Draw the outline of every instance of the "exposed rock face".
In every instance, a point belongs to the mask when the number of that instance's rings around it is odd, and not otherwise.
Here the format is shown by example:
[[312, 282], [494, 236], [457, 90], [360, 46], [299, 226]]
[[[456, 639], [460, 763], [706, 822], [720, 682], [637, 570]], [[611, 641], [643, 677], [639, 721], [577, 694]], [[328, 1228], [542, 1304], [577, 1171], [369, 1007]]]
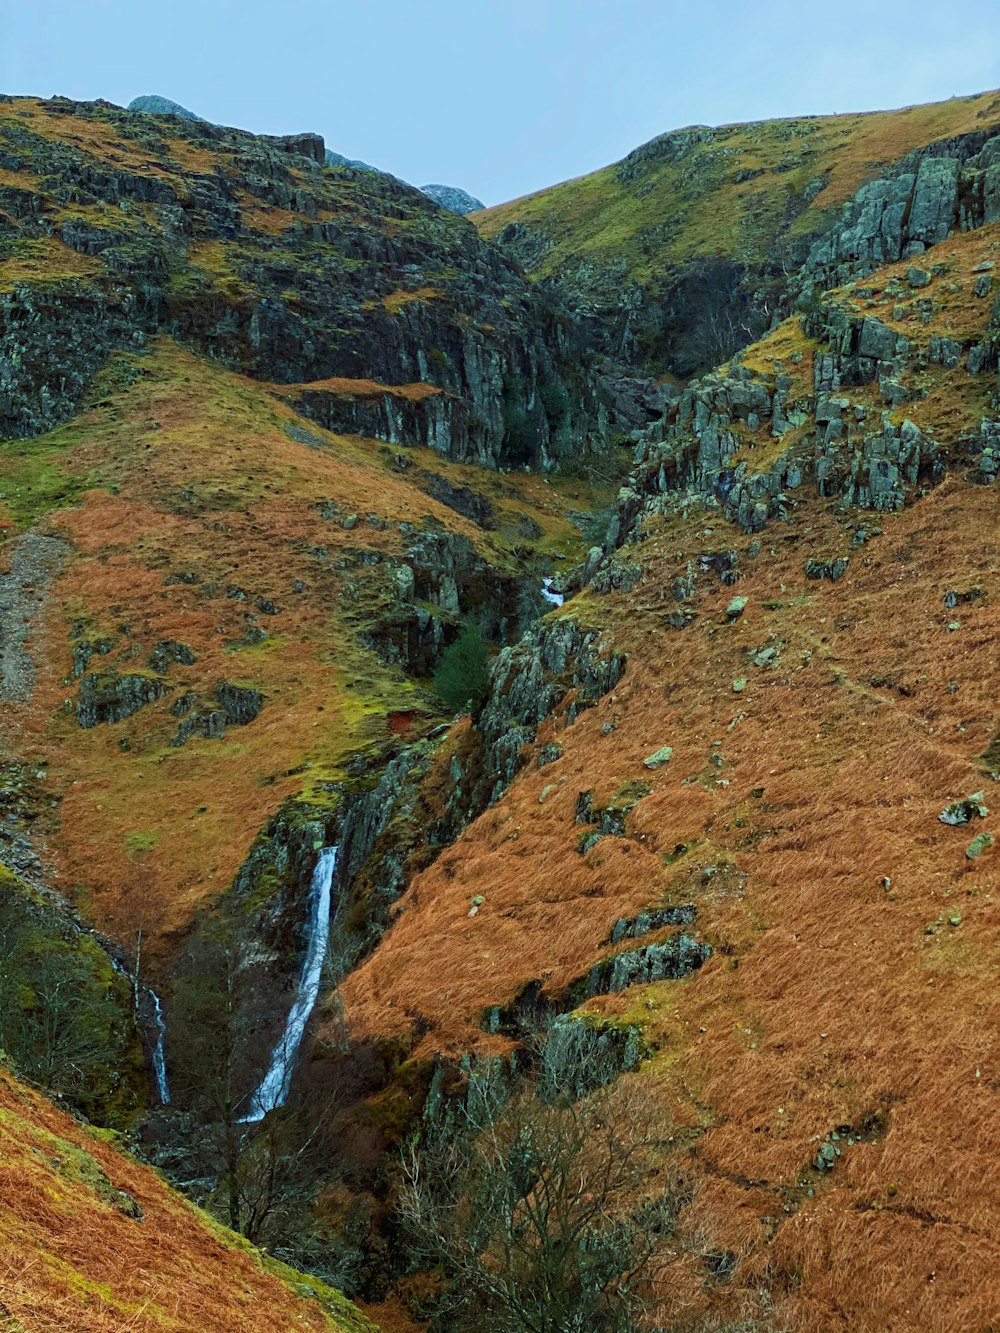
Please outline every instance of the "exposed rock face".
[[570, 719], [615, 687], [625, 671], [626, 659], [612, 650], [595, 631], [588, 631], [571, 617], [562, 617], [526, 636], [520, 643], [502, 650], [491, 671], [490, 695], [477, 720], [484, 742], [484, 772], [492, 788], [490, 799], [495, 800], [509, 784], [519, 768], [521, 749], [533, 739], [541, 722], [572, 688], [578, 690], [570, 709]]
[[[429, 530], [413, 536], [403, 562], [385, 567], [387, 612], [381, 620], [362, 633], [362, 642], [373, 649], [384, 662], [396, 664], [419, 676], [432, 674], [444, 646], [456, 637], [460, 622], [473, 623], [487, 641], [505, 643], [518, 636], [533, 616], [533, 607], [522, 579], [505, 577], [478, 554], [472, 542], [464, 535]], [[461, 497], [451, 495], [452, 506], [462, 503]]]
[[349, 158], [333, 150], [325, 149], [324, 164], [333, 167], [346, 167], [362, 171], [377, 171], [378, 169], [361, 160]]
[[1000, 134], [985, 131], [930, 145], [904, 158], [891, 173], [867, 183], [845, 207], [831, 232], [811, 247], [798, 286], [811, 282], [829, 288], [901, 259], [918, 256], [957, 228], [968, 230], [1000, 220]]
[[700, 967], [711, 955], [711, 946], [686, 933], [680, 933], [665, 942], [650, 944], [623, 951], [595, 965], [587, 979], [586, 990], [589, 995], [614, 993], [634, 986], [666, 979], [675, 979], [686, 975]]
[[[171, 333], [233, 368], [269, 382], [306, 385], [335, 378], [392, 386], [422, 384], [438, 390], [411, 404], [404, 395], [351, 395], [323, 403], [303, 390], [303, 399], [340, 429], [364, 430], [395, 441], [426, 444], [449, 456], [497, 466], [549, 466], [602, 444], [605, 428], [595, 385], [583, 367], [580, 341], [569, 320], [463, 222], [443, 212], [417, 191], [379, 172], [353, 176], [323, 171], [323, 141], [314, 134], [269, 139], [180, 118], [167, 125], [110, 106], [53, 99], [38, 110], [70, 127], [73, 116], [123, 143], [143, 139], [134, 168], [91, 155], [32, 127], [32, 118], [4, 118], [2, 152], [38, 186], [4, 192], [2, 238], [14, 256], [41, 245], [64, 259], [73, 282], [16, 280], [0, 296], [0, 431], [7, 436], [30, 436], [61, 422], [73, 411], [87, 382], [115, 346], [138, 347], [160, 331]], [[193, 173], [182, 164], [192, 151], [211, 166]], [[87, 222], [62, 216], [71, 204], [89, 208]]]
[[180, 695], [171, 710], [182, 719], [169, 744], [178, 748], [196, 735], [212, 739], [224, 736], [228, 725], [244, 726], [255, 720], [263, 706], [263, 697], [259, 691], [250, 687], [241, 687], [222, 680], [214, 690], [214, 706], [197, 709], [198, 697], [190, 692]]
[[[957, 226], [970, 227], [994, 220], [998, 209], [997, 125], [1000, 100], [986, 93], [975, 108], [954, 102], [927, 126], [929, 134], [953, 124], [953, 137], [922, 144], [916, 120], [903, 111], [828, 120], [822, 117], [716, 127], [694, 126], [656, 137], [615, 164], [578, 181], [485, 211], [475, 222], [524, 268], [563, 291], [597, 345], [630, 368], [689, 377], [724, 361], [765, 334], [776, 313], [787, 314], [794, 294], [828, 286], [902, 257], [919, 255]], [[845, 177], [844, 159], [857, 148], [856, 164], [846, 168], [862, 188], [843, 210], [824, 205], [827, 188]], [[886, 127], [885, 144], [900, 143], [908, 149], [894, 162], [873, 155], [872, 127], [880, 120]]]
[[132, 715], [148, 704], [162, 697], [166, 690], [165, 682], [156, 676], [108, 671], [98, 674], [88, 672], [81, 677], [76, 713], [77, 722], [81, 727], [91, 728], [102, 723], [116, 723]]
[[[692, 497], [719, 507], [747, 531], [760, 531], [770, 519], [786, 516], [796, 489], [809, 483], [823, 496], [841, 495], [846, 504], [882, 512], [894, 510], [942, 478], [948, 465], [973, 465], [968, 478], [989, 483], [997, 474], [993, 419], [977, 421], [974, 433], [941, 441], [933, 427], [921, 423], [931, 367], [975, 377], [995, 371], [1000, 343], [1000, 311], [983, 312], [983, 331], [959, 337], [922, 331], [935, 318], [950, 330], [949, 301], [962, 302], [963, 282], [941, 284], [942, 265], [937, 265], [932, 297], [915, 296], [912, 270], [905, 286], [893, 275], [878, 290], [890, 307], [883, 316], [865, 313], [875, 288], [855, 282], [846, 297], [815, 297], [809, 304], [789, 344], [802, 347], [790, 361], [770, 355], [771, 369], [742, 365], [739, 360], [688, 385], [659, 421], [636, 434], [635, 472], [618, 497], [607, 540], [612, 549], [634, 531], [644, 512], [661, 512]], [[961, 218], [937, 207], [925, 190], [918, 216], [938, 220], [923, 227], [922, 235], [943, 240], [949, 224], [985, 225], [986, 212], [965, 204]], [[950, 198], [960, 170], [937, 171], [938, 158], [927, 156], [909, 178], [913, 200], [923, 167], [928, 190]], [[588, 565], [584, 577], [595, 584], [614, 579], [614, 564], [606, 558]], [[778, 443], [767, 466], [755, 466], [754, 453], [769, 439]], [[812, 373], [806, 378], [797, 366], [808, 351]], [[905, 259], [898, 233], [890, 246], [897, 260]], [[998, 138], [968, 161], [978, 165]], [[858, 391], [872, 385], [879, 407]], [[866, 274], [874, 257], [854, 261]], [[852, 204], [844, 217], [855, 217]]]
[[[420, 187], [421, 192], [445, 210], [463, 215], [482, 209], [484, 204], [460, 187], [433, 184]], [[165, 97], [154, 95], [143, 95], [132, 100], [128, 105], [127, 110], [157, 115], [173, 115], [185, 119], [207, 123], [204, 118]], [[345, 167], [367, 172], [374, 172], [380, 170], [361, 160], [351, 159], [333, 150], [324, 148], [318, 160], [325, 165], [335, 167]]]
[[421, 192], [445, 210], [461, 215], [465, 215], [482, 209], [485, 205], [479, 200], [464, 190], [458, 187], [436, 184], [429, 184], [421, 187]]

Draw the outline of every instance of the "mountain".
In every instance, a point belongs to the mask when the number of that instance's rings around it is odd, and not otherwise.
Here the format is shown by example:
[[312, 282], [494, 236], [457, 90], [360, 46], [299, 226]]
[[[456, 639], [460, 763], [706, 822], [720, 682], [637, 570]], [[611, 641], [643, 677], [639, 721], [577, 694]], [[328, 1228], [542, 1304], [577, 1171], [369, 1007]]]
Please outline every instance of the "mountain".
[[[388, 1330], [523, 1328], [540, 1307], [563, 1326], [735, 1332], [989, 1329], [995, 1313], [1000, 1201], [989, 1166], [1000, 1149], [994, 1064], [1000, 634], [1000, 97], [987, 94], [904, 112], [683, 132], [630, 155], [637, 177], [612, 170], [476, 217], [476, 228], [382, 173], [328, 171], [318, 136], [269, 137], [61, 99], [0, 101], [0, 681], [4, 816], [0, 824], [0, 1049], [0, 1155], [18, 1172], [4, 1265], [25, 1283], [7, 1317], [111, 1329], [125, 1307], [154, 1327], [287, 1327], [319, 1316], [296, 1296], [311, 1289], [335, 1322], [371, 1318]], [[96, 1216], [148, 1239], [150, 1261], [115, 1274], [84, 1243]], [[141, 1159], [291, 1272], [215, 1233]]]
[[325, 152], [325, 164], [329, 166], [342, 167], [351, 167], [359, 170], [370, 171], [374, 171], [378, 169], [360, 160], [346, 158], [346, 157], [327, 148]]
[[157, 95], [144, 95], [134, 98], [128, 105], [127, 110], [159, 115], [172, 115], [191, 120], [203, 122], [204, 118], [188, 110], [170, 99]]
[[422, 192], [447, 211], [465, 215], [484, 209], [483, 203], [467, 192], [457, 187], [442, 185], [427, 185], [420, 187]]
[[710, 368], [767, 331], [776, 313], [787, 313], [785, 296], [790, 278], [837, 223], [842, 206], [866, 183], [893, 165], [949, 153], [951, 141], [961, 139], [968, 154], [1000, 124], [1000, 97], [994, 92], [895, 111], [766, 121], [717, 127], [693, 126], [658, 136], [609, 167], [477, 214], [476, 225], [538, 280], [558, 286], [576, 310], [591, 317], [592, 330], [609, 352], [640, 364], [650, 373], [687, 376]]
[[[435, 185], [421, 187], [421, 192], [447, 211], [464, 215], [483, 208], [483, 203], [458, 187]], [[133, 99], [128, 106], [127, 110], [159, 115], [172, 115], [203, 122], [203, 118], [170, 100], [156, 95], [145, 95]], [[330, 149], [326, 149], [324, 159], [326, 166], [354, 168], [365, 172], [379, 170], [360, 160], [348, 158]]]

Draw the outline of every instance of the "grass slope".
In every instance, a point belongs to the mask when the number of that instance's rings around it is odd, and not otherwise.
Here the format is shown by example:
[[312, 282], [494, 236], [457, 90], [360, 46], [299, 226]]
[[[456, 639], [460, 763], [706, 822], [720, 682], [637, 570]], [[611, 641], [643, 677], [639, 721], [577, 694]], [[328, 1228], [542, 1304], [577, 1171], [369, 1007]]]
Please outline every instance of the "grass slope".
[[1000, 94], [987, 93], [893, 111], [778, 120], [723, 126], [681, 151], [652, 152], [627, 173], [620, 168], [661, 141], [654, 141], [621, 163], [470, 216], [483, 236], [494, 237], [511, 223], [527, 224], [545, 239], [530, 270], [536, 277], [555, 276], [584, 264], [623, 263], [626, 277], [642, 285], [655, 284], [677, 267], [694, 260], [722, 255], [745, 263], [762, 263], [785, 232], [804, 235], [821, 230], [825, 218], [883, 167], [926, 143], [1000, 123]]
[[[8, 748], [45, 765], [47, 791], [57, 814], [38, 823], [61, 886], [113, 934], [134, 932], [141, 920], [147, 941], [183, 928], [195, 910], [226, 889], [256, 833], [286, 798], [296, 795], [322, 805], [351, 757], [384, 753], [404, 726], [416, 734], [439, 721], [440, 705], [425, 682], [415, 681], [360, 646], [358, 635], [393, 606], [384, 561], [403, 558], [410, 531], [435, 530], [465, 538], [489, 565], [507, 574], [550, 568], [554, 551], [574, 555], [584, 541], [565, 513], [592, 503], [587, 485], [518, 474], [507, 477], [443, 460], [429, 450], [407, 449], [408, 472], [393, 467], [393, 449], [375, 442], [335, 436], [301, 418], [267, 387], [214, 365], [164, 338], [149, 353], [117, 357], [99, 379], [83, 412], [67, 425], [34, 440], [8, 442], [0, 453], [0, 560], [9, 561], [23, 532], [41, 530], [66, 542], [66, 556], [29, 645], [39, 676], [31, 702], [8, 711], [3, 734]], [[163, 681], [165, 694], [124, 721], [83, 729], [67, 704], [75, 699], [74, 652], [86, 644], [101, 644], [87, 668]], [[171, 745], [184, 695], [209, 701], [220, 679], [259, 691], [265, 703], [258, 719], [219, 738], [193, 737], [180, 747]], [[427, 475], [484, 496], [494, 506], [495, 528], [487, 532], [422, 490]], [[153, 669], [149, 655], [163, 641], [186, 644], [196, 661]], [[538, 536], [523, 537], [525, 517]]]
[[207, 1217], [171, 1190], [151, 1168], [141, 1165], [115, 1147], [111, 1136], [89, 1130], [56, 1109], [40, 1094], [0, 1070], [0, 1176], [4, 1202], [0, 1214], [0, 1325], [6, 1333], [116, 1333], [126, 1329], [143, 1333], [305, 1333], [375, 1333], [375, 1327], [335, 1290], [270, 1259]]
[[[683, 1225], [733, 1256], [733, 1276], [719, 1285], [694, 1264], [664, 1291], [664, 1324], [698, 1312], [731, 1318], [755, 1290], [770, 1290], [776, 1327], [803, 1333], [866, 1330], [933, 1333], [992, 1326], [1000, 1288], [991, 1274], [1000, 1255], [1000, 1197], [990, 1165], [1000, 1149], [1000, 1092], [995, 1045], [1000, 864], [995, 846], [968, 856], [975, 835], [998, 832], [1000, 541], [995, 488], [970, 484], [957, 469], [901, 513], [870, 515], [800, 490], [791, 493], [790, 516], [753, 538], [695, 499], [645, 521], [646, 539], [618, 556], [644, 570], [633, 592], [598, 595], [591, 586], [556, 612], [601, 630], [630, 663], [617, 689], [567, 725], [568, 700], [544, 724], [513, 787], [408, 887], [393, 928], [342, 989], [351, 1034], [421, 1059], [509, 1046], [482, 1028], [487, 1010], [510, 1003], [534, 980], [555, 996], [608, 954], [613, 923], [649, 907], [692, 903], [713, 955], [698, 973], [589, 1001], [594, 1018], [639, 1027], [653, 1054], [638, 1070], [676, 1114], [675, 1149], [698, 1186]], [[992, 304], [972, 291], [1000, 245], [996, 226], [953, 237], [934, 249], [930, 285], [911, 290], [901, 264], [823, 298], [855, 315], [871, 315], [904, 331], [917, 348], [902, 381], [913, 397], [889, 415], [909, 418], [939, 441], [947, 458], [989, 412], [996, 376], [926, 362], [931, 337], [968, 345], [983, 337]], [[796, 317], [741, 354], [742, 365], [759, 375], [791, 374], [794, 398], [813, 406], [812, 343]], [[578, 799], [587, 791], [596, 809], [639, 797], [619, 835], [582, 850]], [[747, 430], [744, 460], [766, 469], [785, 453], [815, 449], [813, 417], [781, 439]], [[990, 814], [961, 828], [939, 821], [945, 806], [981, 790]], [[693, 623], [678, 631], [672, 589], [694, 574]], [[874, 384], [837, 391], [877, 419], [884, 406]], [[734, 551], [740, 582], [726, 587], [702, 557]], [[846, 557], [840, 581], [807, 578], [805, 564]], [[665, 744], [674, 748], [669, 764], [650, 771], [643, 761]], [[814, 1165], [824, 1144], [837, 1151], [829, 1172]], [[736, 620], [726, 614], [734, 592], [748, 601]]]

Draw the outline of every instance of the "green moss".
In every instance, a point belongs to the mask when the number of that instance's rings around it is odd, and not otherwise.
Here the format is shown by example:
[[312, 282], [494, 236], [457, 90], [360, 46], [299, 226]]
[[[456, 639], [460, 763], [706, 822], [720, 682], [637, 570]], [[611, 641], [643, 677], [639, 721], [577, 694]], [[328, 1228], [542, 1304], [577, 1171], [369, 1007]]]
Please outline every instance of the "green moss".
[[138, 858], [154, 850], [157, 844], [157, 835], [150, 830], [136, 830], [126, 835], [125, 840], [126, 849], [130, 857]]
[[19, 439], [6, 441], [0, 454], [0, 503], [4, 504], [19, 528], [29, 527], [47, 512], [73, 504], [82, 492], [100, 483], [92, 474], [71, 471], [68, 466], [70, 455], [80, 440], [82, 431], [77, 423], [29, 440]]
[[89, 932], [73, 928], [58, 910], [6, 869], [0, 879], [0, 942], [4, 963], [0, 976], [0, 1044], [18, 1070], [85, 1113], [90, 1120], [127, 1130], [144, 1095], [142, 1038], [133, 1011], [130, 981], [113, 969], [108, 956]]

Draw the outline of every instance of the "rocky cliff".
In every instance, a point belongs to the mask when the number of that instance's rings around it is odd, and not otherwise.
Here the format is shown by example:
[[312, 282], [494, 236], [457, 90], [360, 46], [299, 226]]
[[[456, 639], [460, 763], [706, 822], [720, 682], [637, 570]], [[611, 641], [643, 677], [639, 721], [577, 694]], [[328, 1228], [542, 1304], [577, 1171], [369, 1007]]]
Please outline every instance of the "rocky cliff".
[[[474, 216], [478, 227], [543, 285], [563, 292], [608, 354], [644, 371], [685, 377], [718, 364], [767, 331], [776, 313], [786, 313], [795, 275], [806, 260], [829, 271], [853, 250], [840, 215], [843, 206], [863, 184], [891, 173], [896, 194], [874, 183], [857, 206], [858, 246], [877, 234], [883, 206], [888, 207], [887, 231], [898, 230], [915, 176], [921, 174], [913, 239], [926, 227], [940, 239], [943, 216], [922, 218], [923, 198], [935, 195], [941, 170], [957, 179], [958, 164], [977, 153], [1000, 122], [1000, 98], [986, 94], [892, 112], [802, 118], [717, 127], [695, 126], [661, 135], [605, 169]], [[868, 244], [868, 257], [881, 264], [897, 257], [889, 243]], [[834, 229], [843, 236], [844, 256], [834, 256], [825, 246]], [[933, 165], [946, 157], [954, 167]]]
[[427, 384], [452, 404], [433, 434], [413, 439], [451, 456], [498, 466], [549, 466], [579, 458], [604, 440], [603, 417], [571, 324], [468, 226], [389, 176], [323, 168], [323, 142], [312, 134], [271, 140], [194, 121], [156, 121], [103, 104], [14, 99], [1, 106], [3, 178], [4, 261], [1, 428], [6, 436], [29, 437], [68, 419], [80, 401], [83, 386], [115, 348], [134, 348], [165, 331], [223, 364], [261, 380], [294, 383], [347, 379], [391, 385]]
[[[483, 208], [483, 203], [459, 187], [438, 184], [419, 187], [421, 192], [447, 211], [464, 215]], [[199, 116], [167, 98], [155, 95], [135, 97], [128, 105], [128, 110], [158, 115], [172, 115], [191, 120], [204, 121], [203, 117]], [[326, 148], [323, 160], [328, 167], [349, 167], [364, 171], [377, 171], [378, 169], [361, 160], [349, 158], [333, 150]]]

